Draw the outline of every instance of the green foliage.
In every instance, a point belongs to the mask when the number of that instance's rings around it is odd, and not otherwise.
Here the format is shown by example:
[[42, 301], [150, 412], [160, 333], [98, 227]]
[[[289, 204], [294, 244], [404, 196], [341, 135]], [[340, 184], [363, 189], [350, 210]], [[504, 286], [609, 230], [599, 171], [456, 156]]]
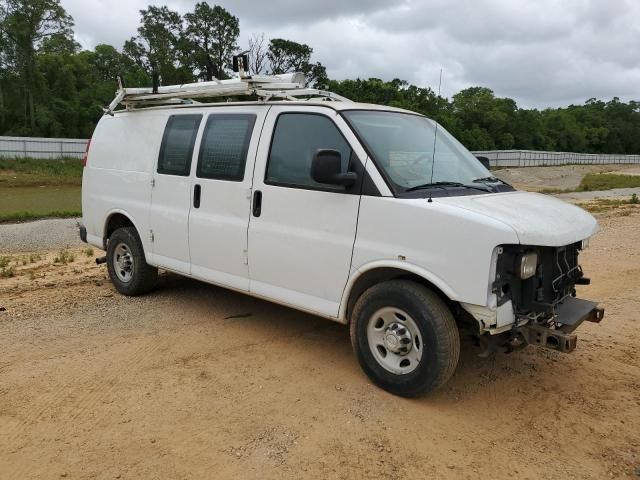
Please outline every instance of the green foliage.
[[210, 7], [206, 2], [196, 3], [194, 12], [185, 14], [184, 19], [186, 23], [184, 39], [190, 65], [206, 79], [210, 81], [213, 77], [220, 78], [226, 78], [225, 70], [229, 68], [233, 53], [238, 49], [237, 42], [240, 31], [238, 18], [232, 15], [221, 6]]
[[302, 71], [303, 67], [308, 66], [313, 49], [307, 45], [284, 39], [276, 38], [271, 40], [268, 48], [267, 57], [271, 65], [271, 74], [279, 74]]
[[158, 7], [150, 6], [145, 10], [140, 10], [141, 17], [141, 24], [138, 30], [138, 35], [125, 42], [122, 53], [139, 68], [146, 72], [151, 77], [156, 72], [164, 84], [177, 84], [190, 82], [194, 79], [185, 59], [185, 52], [183, 20], [179, 13], [171, 10], [166, 6]]
[[[73, 19], [68, 15], [58, 0], [4, 0], [0, 5], [0, 29], [3, 35], [2, 63], [3, 65], [2, 78], [18, 78], [20, 82], [14, 92], [13, 102], [21, 107], [17, 116], [19, 124], [24, 128], [35, 129], [38, 116], [37, 104], [41, 99], [43, 78], [38, 65], [38, 53], [53, 51], [74, 53], [75, 43], [72, 38]], [[4, 113], [3, 107], [0, 122], [3, 131], [10, 124]], [[4, 94], [4, 89], [0, 93]]]
[[[232, 54], [243, 49], [237, 45], [240, 31], [239, 19], [222, 7], [204, 2], [197, 3], [192, 11], [182, 15], [166, 6], [150, 6], [140, 11], [140, 24], [136, 35], [125, 43], [121, 52], [109, 45], [97, 45], [93, 51], [80, 51], [72, 35], [73, 20], [57, 0], [1, 0], [0, 5], [0, 135], [89, 138], [102, 113], [102, 108], [112, 100], [116, 88], [115, 77], [120, 74], [128, 87], [152, 86], [152, 72], [158, 72], [164, 85], [192, 82], [200, 78], [227, 77]], [[378, 79], [330, 80], [323, 65], [312, 60], [313, 48], [306, 44], [280, 38], [266, 39], [255, 34], [248, 43], [252, 73], [283, 73], [302, 71], [312, 86], [333, 91], [356, 101], [389, 105], [421, 113], [439, 122], [472, 150], [505, 149], [549, 150], [594, 153], [640, 154], [640, 101], [621, 102], [617, 97], [607, 102], [591, 98], [583, 104], [542, 110], [519, 108], [513, 99], [497, 97], [489, 88], [475, 86], [461, 91], [449, 99], [437, 96], [431, 88], [412, 85], [400, 79], [385, 81]]]
[[587, 174], [582, 180], [579, 189], [583, 191], [589, 191], [608, 190], [618, 188], [633, 188], [640, 187], [640, 176], [634, 175], [606, 174]]
[[281, 74], [295, 72], [302, 72], [305, 76], [308, 84], [318, 88], [326, 88], [329, 80], [326, 73], [326, 68], [320, 63], [311, 64], [311, 57], [313, 50], [309, 45], [299, 43], [289, 40], [278, 38], [270, 40], [268, 48], [266, 52], [266, 58], [270, 66], [269, 71], [270, 74]]
[[65, 211], [53, 210], [46, 212], [39, 213], [27, 212], [22, 212], [0, 213], [0, 224], [5, 223], [11, 223], [27, 221], [45, 218], [73, 218], [82, 216], [82, 211]]
[[611, 199], [609, 198], [605, 199], [599, 198], [579, 205], [592, 213], [598, 213], [623, 208], [630, 205], [632, 206], [621, 212], [620, 215], [628, 215], [631, 211], [638, 202], [634, 200], [634, 196], [627, 200], [623, 199]]
[[14, 159], [8, 158], [0, 158], [0, 187], [30, 186], [35, 185], [39, 186], [46, 185], [80, 185], [82, 177], [82, 162], [75, 158], [51, 159], [53, 160], [25, 158]]
[[66, 249], [62, 249], [54, 259], [54, 263], [59, 263], [65, 265], [74, 261], [75, 260], [75, 256], [70, 252]]
[[13, 266], [6, 266], [0, 268], [0, 277], [6, 278], [10, 278], [15, 276], [15, 267]]

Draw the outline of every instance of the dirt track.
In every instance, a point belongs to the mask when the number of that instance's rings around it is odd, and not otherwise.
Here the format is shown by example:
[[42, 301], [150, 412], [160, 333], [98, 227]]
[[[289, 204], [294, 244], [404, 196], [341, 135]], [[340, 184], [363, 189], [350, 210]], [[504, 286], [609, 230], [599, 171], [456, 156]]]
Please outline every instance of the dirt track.
[[126, 298], [116, 294], [105, 278], [105, 270], [76, 249], [76, 259], [68, 265], [52, 266], [55, 252], [18, 269], [16, 278], [0, 280], [0, 356], [0, 479], [52, 478], [140, 479], [145, 478], [314, 478], [569, 479], [636, 478], [640, 473], [640, 252], [640, 208], [627, 216], [600, 217], [602, 230], [583, 257], [583, 265], [594, 284], [581, 290], [583, 296], [602, 300], [608, 312], [602, 325], [586, 324], [579, 329], [578, 350], [569, 356], [534, 348], [485, 360], [476, 358], [475, 346], [464, 342], [461, 362], [451, 383], [428, 398], [407, 401], [374, 388], [359, 369], [350, 349], [347, 328], [315, 317], [173, 275], [163, 275], [159, 288], [145, 298]]

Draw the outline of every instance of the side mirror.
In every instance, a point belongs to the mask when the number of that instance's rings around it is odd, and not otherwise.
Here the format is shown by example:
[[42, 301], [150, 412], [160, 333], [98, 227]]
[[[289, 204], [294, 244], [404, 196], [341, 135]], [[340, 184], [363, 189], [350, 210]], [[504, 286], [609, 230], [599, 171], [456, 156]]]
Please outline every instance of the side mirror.
[[319, 183], [348, 186], [353, 185], [357, 180], [357, 174], [354, 172], [341, 173], [341, 155], [338, 151], [326, 149], [320, 149], [314, 154], [311, 165], [310, 173], [313, 180]]
[[481, 164], [487, 169], [490, 169], [490, 162], [488, 157], [482, 156], [476, 156], [476, 157]]

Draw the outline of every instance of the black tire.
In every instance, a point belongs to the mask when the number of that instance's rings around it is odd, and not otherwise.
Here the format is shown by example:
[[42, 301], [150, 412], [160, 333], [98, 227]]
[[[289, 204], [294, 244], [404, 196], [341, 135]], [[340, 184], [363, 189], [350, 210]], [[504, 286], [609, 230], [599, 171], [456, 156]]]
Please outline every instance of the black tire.
[[[361, 295], [355, 305], [351, 316], [350, 329], [351, 342], [360, 365], [363, 370], [376, 385], [394, 394], [407, 397], [414, 397], [426, 394], [443, 385], [453, 374], [458, 363], [460, 348], [460, 339], [458, 329], [452, 314], [441, 298], [424, 286], [414, 282], [405, 280], [391, 280], [371, 287]], [[393, 373], [383, 366], [376, 358], [369, 344], [367, 329], [370, 320], [375, 321], [374, 314], [388, 308], [399, 309], [409, 315], [418, 329], [422, 340], [421, 358], [414, 370], [407, 373]]]
[[[147, 265], [142, 244], [135, 228], [133, 227], [123, 227], [114, 231], [109, 238], [107, 248], [107, 267], [110, 278], [114, 286], [119, 293], [129, 296], [137, 296], [148, 292], [154, 287], [157, 281], [158, 273], [157, 268]], [[117, 265], [116, 258], [119, 258], [117, 251], [129, 251], [128, 262], [131, 268], [129, 280], [122, 279], [126, 276], [124, 270], [118, 269], [120, 273], [116, 271]]]

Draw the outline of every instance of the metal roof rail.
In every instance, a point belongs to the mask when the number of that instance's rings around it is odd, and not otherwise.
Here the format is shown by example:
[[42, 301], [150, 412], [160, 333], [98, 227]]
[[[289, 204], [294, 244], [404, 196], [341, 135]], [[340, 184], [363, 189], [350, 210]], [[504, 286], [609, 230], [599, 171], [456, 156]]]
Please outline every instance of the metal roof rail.
[[241, 70], [239, 78], [224, 80], [215, 79], [210, 81], [152, 88], [125, 88], [118, 77], [119, 88], [113, 101], [104, 110], [105, 114], [111, 115], [119, 105], [124, 105], [128, 111], [136, 107], [162, 105], [181, 104], [191, 101], [195, 98], [201, 98], [247, 96], [258, 96], [263, 102], [276, 98], [291, 100], [300, 100], [295, 97], [320, 97], [324, 100], [350, 102], [348, 98], [323, 90], [306, 88], [304, 75], [300, 73], [293, 73], [277, 75], [260, 75], [248, 76]]

